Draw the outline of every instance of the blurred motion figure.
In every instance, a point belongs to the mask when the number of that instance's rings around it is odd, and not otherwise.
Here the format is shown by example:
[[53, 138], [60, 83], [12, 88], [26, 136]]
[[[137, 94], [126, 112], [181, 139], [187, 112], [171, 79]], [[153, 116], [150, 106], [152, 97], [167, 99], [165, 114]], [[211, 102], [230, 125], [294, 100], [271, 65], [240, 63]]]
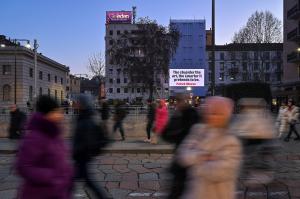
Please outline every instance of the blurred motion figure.
[[22, 136], [24, 128], [24, 127], [26, 120], [26, 115], [21, 111], [20, 111], [18, 107], [15, 104], [10, 107], [10, 119], [9, 134], [9, 138], [12, 139], [18, 139]]

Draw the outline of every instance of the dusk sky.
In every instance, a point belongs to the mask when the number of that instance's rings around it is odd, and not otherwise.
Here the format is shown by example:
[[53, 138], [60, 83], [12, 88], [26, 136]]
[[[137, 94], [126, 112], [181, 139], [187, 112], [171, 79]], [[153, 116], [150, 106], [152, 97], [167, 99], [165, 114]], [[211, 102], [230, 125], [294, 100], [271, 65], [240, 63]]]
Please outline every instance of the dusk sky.
[[[211, 25], [211, 0], [1, 0], [0, 25], [0, 33], [12, 38], [25, 39], [37, 39], [40, 46], [38, 51], [50, 58], [55, 60], [70, 67], [72, 74], [88, 73], [86, 66], [90, 55], [96, 52], [104, 51], [105, 19], [105, 11], [114, 10], [131, 10], [132, 6], [137, 6], [137, 17], [143, 17], [148, 16], [152, 19], [156, 19], [159, 24], [168, 25], [170, 18], [175, 19], [206, 19], [206, 26], [208, 30]], [[229, 43], [233, 35], [241, 26], [245, 24], [249, 16], [257, 10], [269, 10], [278, 18], [282, 21], [283, 15], [283, 0], [216, 0], [216, 44], [222, 44]]]

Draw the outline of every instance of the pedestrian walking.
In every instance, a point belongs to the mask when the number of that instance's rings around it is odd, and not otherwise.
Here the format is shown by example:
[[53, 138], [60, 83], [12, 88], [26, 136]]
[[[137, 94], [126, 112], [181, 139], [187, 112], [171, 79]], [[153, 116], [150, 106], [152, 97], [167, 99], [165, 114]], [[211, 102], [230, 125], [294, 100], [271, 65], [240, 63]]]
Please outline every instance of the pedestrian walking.
[[283, 101], [279, 109], [278, 115], [276, 121], [276, 126], [278, 130], [279, 133], [278, 138], [281, 138], [282, 136], [282, 135], [287, 133], [289, 129], [288, 117], [287, 108], [286, 104]]
[[88, 187], [92, 190], [96, 197], [100, 199], [107, 198], [104, 193], [99, 186], [98, 187], [91, 177], [88, 170], [88, 164], [92, 161], [94, 157], [100, 154], [101, 150], [108, 142], [106, 135], [103, 129], [98, 125], [93, 117], [94, 113], [92, 109], [92, 105], [89, 99], [85, 96], [80, 96], [78, 101], [79, 113], [76, 123], [75, 131], [73, 141], [73, 158], [75, 163], [76, 179], [83, 179]]
[[36, 111], [30, 119], [27, 127], [27, 131], [24, 136], [20, 144], [17, 155], [16, 164], [17, 173], [22, 177], [23, 181], [19, 190], [17, 198], [24, 199], [71, 199], [72, 182], [73, 174], [73, 168], [69, 158], [70, 157], [66, 146], [62, 137], [62, 130], [59, 124], [63, 119], [63, 114], [56, 101], [48, 96], [42, 96], [38, 98], [36, 105]]
[[114, 133], [119, 129], [122, 139], [123, 142], [125, 139], [125, 134], [123, 126], [123, 122], [127, 114], [127, 111], [125, 106], [124, 106], [120, 104], [122, 103], [118, 102], [115, 108], [114, 121], [115, 122], [113, 127], [113, 131]]
[[298, 122], [299, 116], [299, 108], [296, 106], [295, 105], [293, 100], [291, 99], [289, 99], [288, 102], [287, 111], [286, 111], [288, 119], [289, 128], [289, 132], [285, 139], [283, 139], [287, 142], [288, 142], [293, 132], [294, 132], [296, 136], [297, 137], [293, 139], [295, 140], [300, 140], [300, 136], [297, 131], [296, 128], [296, 123]]
[[149, 142], [150, 144], [151, 140], [151, 133], [153, 126], [153, 125], [155, 118], [155, 104], [152, 100], [148, 100], [148, 105], [147, 122], [146, 131], [147, 135], [147, 139], [144, 140], [144, 142]]
[[22, 136], [23, 136], [24, 127], [26, 120], [26, 114], [21, 111], [20, 111], [18, 107], [15, 104], [11, 106], [10, 111], [10, 118], [9, 133], [9, 138], [12, 139], [18, 139]]
[[[179, 93], [176, 97], [176, 109], [169, 121], [166, 127], [162, 133], [162, 139], [170, 143], [175, 144], [175, 154], [177, 154], [177, 149], [181, 143], [189, 133], [191, 127], [195, 124], [201, 121], [200, 117], [197, 111], [187, 103], [188, 96]], [[179, 164], [175, 157], [172, 162], [169, 170], [173, 177], [173, 179], [170, 192], [167, 199], [177, 199], [181, 197], [185, 188], [186, 181], [187, 177], [187, 168]]]
[[103, 127], [107, 130], [105, 131], [109, 131], [106, 129], [108, 129], [107, 125], [109, 117], [109, 113], [110, 111], [109, 106], [106, 100], [102, 99], [101, 104], [101, 116]]
[[205, 120], [204, 124], [197, 124], [193, 126], [190, 133], [179, 147], [176, 156], [178, 163], [183, 166], [188, 168], [187, 175], [188, 175], [185, 189], [181, 199], [234, 199], [235, 197], [236, 183], [238, 176], [241, 159], [241, 147], [237, 138], [230, 134], [228, 126], [233, 110], [233, 103], [230, 99], [221, 97], [211, 97], [206, 100], [205, 105], [204, 114], [203, 116]]
[[158, 137], [161, 136], [161, 135], [167, 124], [168, 120], [168, 110], [165, 101], [165, 100], [160, 99], [162, 100], [158, 100], [158, 104], [155, 110], [155, 118], [153, 131], [154, 133], [151, 140], [151, 144], [157, 144], [158, 142]]

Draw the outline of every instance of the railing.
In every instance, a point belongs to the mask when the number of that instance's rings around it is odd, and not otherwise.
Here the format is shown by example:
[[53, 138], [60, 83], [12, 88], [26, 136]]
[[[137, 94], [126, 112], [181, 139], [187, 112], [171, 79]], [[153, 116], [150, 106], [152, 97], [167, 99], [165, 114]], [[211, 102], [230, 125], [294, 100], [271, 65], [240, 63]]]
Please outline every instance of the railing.
[[294, 17], [297, 12], [298, 12], [299, 15], [300, 13], [299, 14], [300, 9], [299, 11], [299, 6], [297, 3], [296, 5], [292, 7], [292, 8], [288, 10], [287, 14], [287, 18], [293, 18], [293, 15]]
[[299, 35], [298, 28], [293, 29], [295, 30], [290, 31], [287, 35], [287, 39], [290, 40], [295, 39], [295, 37], [297, 37]]

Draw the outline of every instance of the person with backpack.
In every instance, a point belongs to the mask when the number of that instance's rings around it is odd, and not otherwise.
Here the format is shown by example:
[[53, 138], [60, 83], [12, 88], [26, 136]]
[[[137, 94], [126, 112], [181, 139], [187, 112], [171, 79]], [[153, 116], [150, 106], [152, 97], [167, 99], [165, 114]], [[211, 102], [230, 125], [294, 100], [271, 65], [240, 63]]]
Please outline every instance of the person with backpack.
[[125, 107], [120, 104], [122, 103], [118, 102], [115, 108], [114, 120], [115, 122], [113, 127], [113, 131], [114, 133], [119, 129], [122, 139], [123, 142], [125, 139], [125, 134], [123, 126], [123, 122], [127, 114], [127, 111]]
[[73, 141], [73, 158], [75, 163], [76, 177], [77, 179], [81, 179], [85, 180], [86, 184], [94, 193], [97, 198], [101, 199], [106, 197], [100, 187], [96, 185], [89, 174], [88, 169], [88, 164], [92, 161], [94, 157], [100, 154], [102, 148], [108, 144], [108, 138], [107, 138], [103, 128], [97, 124], [93, 117], [94, 113], [92, 109], [92, 106], [89, 99], [85, 95], [80, 95], [78, 102], [79, 114], [77, 119]]

